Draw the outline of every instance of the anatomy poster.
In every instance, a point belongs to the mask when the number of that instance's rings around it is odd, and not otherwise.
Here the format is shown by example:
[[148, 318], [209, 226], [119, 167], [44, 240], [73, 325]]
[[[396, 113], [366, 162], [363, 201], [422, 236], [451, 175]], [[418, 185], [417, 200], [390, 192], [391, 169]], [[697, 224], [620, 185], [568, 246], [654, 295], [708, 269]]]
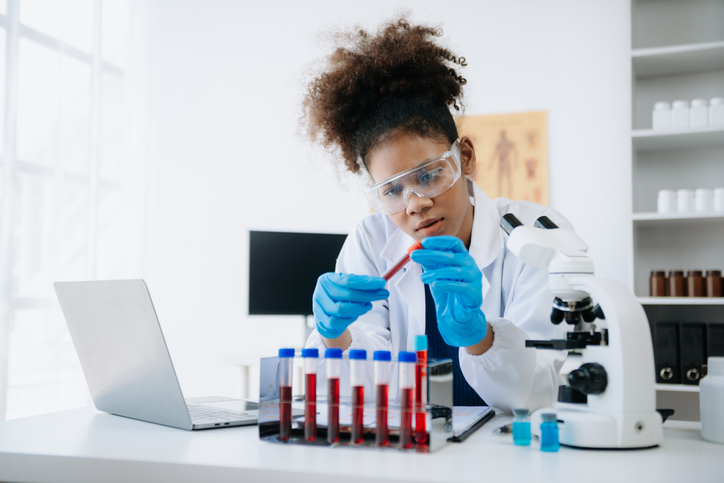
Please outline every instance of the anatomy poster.
[[471, 177], [488, 195], [491, 199], [502, 197], [514, 200], [525, 200], [547, 205], [549, 201], [548, 184], [548, 152], [547, 113], [542, 111], [509, 114], [470, 116], [461, 116], [456, 120], [460, 136], [469, 136], [474, 144], [477, 159], [476, 168]]

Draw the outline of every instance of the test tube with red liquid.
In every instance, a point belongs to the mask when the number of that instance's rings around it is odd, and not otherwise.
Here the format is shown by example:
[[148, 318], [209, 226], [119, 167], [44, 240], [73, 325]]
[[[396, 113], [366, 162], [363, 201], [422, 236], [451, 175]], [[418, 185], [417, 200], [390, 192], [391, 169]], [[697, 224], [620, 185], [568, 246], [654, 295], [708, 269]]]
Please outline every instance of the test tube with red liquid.
[[415, 369], [417, 358], [415, 352], [409, 352], [401, 351], [398, 356], [399, 370], [400, 402], [401, 421], [400, 426], [400, 448], [411, 448], [413, 444], [412, 422], [415, 382]]
[[389, 396], [390, 368], [391, 354], [389, 351], [375, 351], [373, 355], [374, 365], [374, 378], [376, 389], [376, 423], [375, 442], [377, 446], [383, 447], [389, 444], [388, 414]]
[[302, 349], [302, 357], [304, 362], [305, 384], [305, 409], [304, 430], [305, 440], [312, 443], [316, 438], [317, 433], [316, 414], [316, 378], [317, 366], [319, 354], [316, 348]]
[[388, 281], [405, 265], [410, 261], [410, 254], [414, 251], [422, 248], [420, 241], [416, 241], [413, 245], [408, 248], [407, 253], [404, 257], [397, 262], [394, 266], [383, 275], [383, 278]]
[[366, 350], [350, 350], [349, 354], [350, 364], [350, 380], [352, 392], [352, 415], [351, 442], [354, 444], [359, 444], [363, 442], [364, 400], [365, 366], [367, 355]]
[[331, 444], [338, 442], [340, 436], [339, 413], [339, 393], [340, 369], [342, 354], [341, 348], [327, 348], [325, 353], [328, 387], [327, 397], [328, 405], [328, 414], [327, 441]]
[[278, 377], [279, 379], [279, 418], [280, 429], [279, 438], [283, 441], [288, 441], [292, 435], [291, 423], [292, 403], [292, 386], [293, 360], [295, 353], [294, 349], [288, 348], [283, 348], [278, 351], [279, 363]]
[[419, 444], [423, 444], [427, 442], [426, 420], [427, 392], [427, 352], [428, 344], [426, 335], [419, 335], [415, 337], [414, 345], [415, 352], [417, 359], [415, 371], [415, 442]]

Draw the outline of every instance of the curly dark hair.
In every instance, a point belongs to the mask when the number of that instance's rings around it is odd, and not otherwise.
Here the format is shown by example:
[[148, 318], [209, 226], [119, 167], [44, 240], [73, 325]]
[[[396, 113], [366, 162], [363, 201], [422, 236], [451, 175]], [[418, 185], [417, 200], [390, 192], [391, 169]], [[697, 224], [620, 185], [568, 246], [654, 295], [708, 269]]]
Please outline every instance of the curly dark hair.
[[452, 66], [467, 66], [464, 57], [458, 57], [434, 41], [443, 34], [441, 29], [422, 25], [413, 26], [404, 18], [384, 24], [374, 37], [361, 29], [345, 34], [336, 35], [337, 47], [329, 58], [327, 68], [309, 84], [303, 103], [303, 113], [300, 123], [305, 124], [311, 141], [319, 140], [327, 150], [339, 149], [347, 169], [354, 173], [358, 173], [370, 149], [393, 136], [402, 132], [443, 139], [451, 144], [459, 136], [449, 107], [459, 111], [461, 107], [462, 87], [466, 82]]

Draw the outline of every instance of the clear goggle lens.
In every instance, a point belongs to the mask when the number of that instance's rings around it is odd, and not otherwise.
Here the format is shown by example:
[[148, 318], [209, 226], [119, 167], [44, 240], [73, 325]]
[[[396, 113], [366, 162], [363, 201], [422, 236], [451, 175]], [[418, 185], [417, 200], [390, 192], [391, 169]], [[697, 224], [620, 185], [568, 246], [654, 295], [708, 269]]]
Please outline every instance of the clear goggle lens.
[[366, 189], [365, 194], [371, 205], [379, 212], [385, 214], [394, 214], [402, 211], [406, 208], [409, 196], [415, 195], [421, 197], [433, 198], [449, 190], [461, 176], [461, 163], [459, 147], [459, 140], [456, 140], [449, 150], [412, 168], [380, 182]]

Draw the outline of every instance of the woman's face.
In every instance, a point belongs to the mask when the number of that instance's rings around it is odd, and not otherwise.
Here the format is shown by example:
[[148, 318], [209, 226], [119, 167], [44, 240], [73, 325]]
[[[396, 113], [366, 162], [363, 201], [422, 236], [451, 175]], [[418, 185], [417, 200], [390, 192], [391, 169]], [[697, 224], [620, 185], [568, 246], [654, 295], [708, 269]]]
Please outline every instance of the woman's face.
[[[472, 228], [473, 207], [470, 203], [465, 176], [472, 173], [475, 167], [475, 152], [470, 138], [462, 138], [460, 144], [462, 175], [449, 190], [433, 198], [419, 197], [412, 193], [408, 194], [406, 209], [398, 213], [388, 215], [397, 226], [414, 239], [419, 240], [432, 236], [447, 235], [457, 236], [469, 248]], [[400, 134], [378, 145], [369, 152], [367, 159], [367, 167], [375, 183], [379, 182], [418, 165], [424, 161], [440, 155], [450, 149], [450, 144], [440, 139], [426, 138], [415, 135]]]

